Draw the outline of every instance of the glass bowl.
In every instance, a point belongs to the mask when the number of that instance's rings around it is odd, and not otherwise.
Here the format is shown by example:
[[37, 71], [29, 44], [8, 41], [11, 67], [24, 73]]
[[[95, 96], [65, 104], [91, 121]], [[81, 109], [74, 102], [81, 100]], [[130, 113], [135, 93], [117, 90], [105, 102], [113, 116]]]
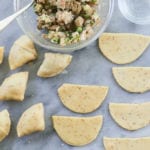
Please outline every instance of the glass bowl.
[[132, 22], [136, 24], [145, 25], [150, 24], [150, 0], [118, 0], [118, 5], [121, 12], [125, 18]]
[[[71, 44], [63, 47], [57, 44], [52, 43], [41, 36], [41, 31], [37, 29], [37, 24], [36, 19], [37, 17], [35, 13], [34, 12], [33, 7], [30, 8], [25, 12], [17, 18], [17, 20], [21, 28], [27, 36], [28, 36], [37, 44], [46, 49], [59, 52], [71, 52], [77, 50], [78, 50], [87, 46], [92, 42], [94, 41], [103, 33], [107, 26], [111, 18], [113, 12], [114, 4], [114, 0], [100, 0], [100, 2], [97, 9], [99, 15], [101, 19], [101, 23], [95, 27], [93, 36], [91, 36], [88, 40], [76, 43], [77, 44]], [[29, 0], [14, 0], [14, 10], [17, 11], [29, 3]]]

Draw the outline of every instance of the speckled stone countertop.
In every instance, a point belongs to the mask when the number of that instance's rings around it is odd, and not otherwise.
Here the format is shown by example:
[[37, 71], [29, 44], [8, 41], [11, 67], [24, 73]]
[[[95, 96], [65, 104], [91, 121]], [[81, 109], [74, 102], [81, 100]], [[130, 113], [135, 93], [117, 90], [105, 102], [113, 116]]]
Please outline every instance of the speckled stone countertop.
[[[72, 53], [73, 57], [73, 61], [67, 69], [65, 73], [52, 78], [47, 79], [43, 79], [36, 76], [36, 73], [43, 59], [44, 53], [48, 51], [37, 46], [38, 52], [38, 59], [31, 64], [26, 65], [18, 70], [12, 71], [9, 70], [8, 62], [7, 58], [11, 47], [13, 43], [19, 36], [23, 34], [16, 21], [15, 21], [4, 31], [0, 35], [0, 45], [6, 47], [4, 63], [0, 67], [0, 83], [2, 83], [3, 79], [7, 76], [15, 72], [22, 71], [29, 71], [30, 74], [27, 91], [26, 90], [25, 100], [22, 102], [0, 102], [0, 110], [5, 108], [9, 110], [11, 116], [12, 124], [10, 135], [2, 142], [0, 144], [0, 150], [104, 150], [102, 140], [103, 136], [116, 137], [133, 137], [150, 136], [150, 128], [148, 127], [139, 130], [134, 132], [130, 132], [123, 129], [118, 126], [111, 118], [108, 111], [108, 102], [145, 102], [150, 100], [150, 91], [143, 94], [131, 94], [125, 91], [118, 86], [114, 80], [112, 76], [111, 69], [114, 66], [118, 66], [113, 64], [103, 57], [99, 51], [97, 41], [93, 42], [90, 46], [79, 51]], [[72, 147], [62, 142], [56, 134], [52, 127], [50, 116], [55, 114], [56, 115], [85, 116], [93, 116], [101, 113], [104, 117], [104, 122], [103, 127], [97, 139], [92, 143], [86, 146], [80, 147]], [[57, 95], [57, 88], [65, 82], [70, 83], [105, 85], [109, 86], [110, 90], [106, 100], [103, 104], [101, 108], [94, 112], [89, 114], [83, 115], [77, 114], [70, 111], [63, 106], [60, 101]], [[16, 131], [16, 125], [21, 114], [29, 107], [34, 104], [39, 102], [43, 102], [45, 109], [46, 131], [37, 133], [21, 138], [17, 138]], [[124, 19], [120, 13], [116, 4], [113, 16], [111, 21], [106, 31], [109, 32], [127, 32], [140, 33], [150, 35], [150, 26], [142, 26], [136, 25]], [[1, 0], [0, 15], [0, 19], [1, 19], [9, 15], [13, 12], [13, 0]], [[150, 66], [150, 47], [138, 60], [132, 63], [127, 66]]]

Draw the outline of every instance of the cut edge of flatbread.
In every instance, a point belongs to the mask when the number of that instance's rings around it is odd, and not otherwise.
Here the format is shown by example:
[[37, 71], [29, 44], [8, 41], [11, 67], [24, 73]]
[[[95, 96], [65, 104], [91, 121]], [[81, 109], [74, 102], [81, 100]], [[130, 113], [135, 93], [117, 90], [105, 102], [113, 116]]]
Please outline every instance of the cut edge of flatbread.
[[118, 84], [121, 87], [125, 90], [132, 93], [142, 93], [146, 92], [150, 90], [150, 67], [113, 67], [112, 70], [113, 75], [115, 80]]
[[35, 132], [42, 131], [45, 129], [45, 125], [44, 112], [44, 108], [42, 103], [37, 103], [39, 104], [35, 104], [30, 107], [24, 111], [19, 120], [17, 126], [17, 133], [18, 137], [20, 137], [31, 134]]
[[58, 94], [60, 99], [64, 106], [68, 108], [70, 110], [74, 112], [81, 113], [88, 113], [94, 111], [101, 106], [101, 105], [105, 99], [107, 95], [108, 91], [109, 88], [106, 86], [88, 85], [84, 85], [74, 84], [65, 83], [59, 87], [58, 90]]
[[143, 103], [136, 104], [122, 103], [110, 103], [109, 106], [109, 111], [114, 121], [121, 127], [128, 130], [137, 130], [146, 126], [150, 124], [150, 106], [150, 102], [147, 102]]
[[99, 47], [103, 55], [109, 60], [114, 63], [119, 64], [127, 64], [132, 62], [139, 58], [144, 52], [149, 45], [150, 43], [150, 37], [138, 34], [126, 33], [103, 33], [101, 37], [99, 39]]
[[20, 38], [16, 40], [13, 45], [10, 51], [9, 56], [9, 65], [11, 70], [17, 69], [18, 68], [31, 61], [35, 60], [37, 58], [37, 54], [36, 50], [34, 46], [34, 44], [26, 35], [22, 35], [24, 36], [18, 37]]
[[64, 69], [68, 67], [72, 60], [72, 56], [68, 54], [52, 53], [45, 53], [45, 56], [43, 61], [37, 73], [37, 76], [45, 78], [52, 77], [53, 77], [59, 74], [64, 71]]
[[5, 78], [0, 87], [0, 101], [5, 100], [3, 101], [7, 100], [11, 100], [22, 101], [24, 100], [24, 97], [27, 85], [29, 73], [27, 72], [21, 72], [13, 74], [6, 78]]
[[11, 123], [11, 121], [10, 116], [8, 110], [6, 109], [1, 111], [0, 112], [0, 142], [4, 140], [6, 137], [6, 135], [7, 137], [10, 131]]
[[144, 150], [149, 150], [150, 148], [150, 137], [133, 138], [113, 138], [105, 137], [103, 138], [103, 142], [105, 149], [106, 150], [142, 150], [140, 149], [144, 148]]
[[4, 50], [5, 48], [4, 47], [0, 47], [0, 64], [2, 64], [4, 57]]
[[76, 146], [82, 146], [90, 143], [94, 141], [97, 137], [99, 133], [103, 123], [103, 117], [99, 115], [100, 116], [88, 117], [78, 117], [60, 116], [52, 116], [53, 124], [53, 126], [56, 132], [62, 141], [63, 141], [69, 145]]

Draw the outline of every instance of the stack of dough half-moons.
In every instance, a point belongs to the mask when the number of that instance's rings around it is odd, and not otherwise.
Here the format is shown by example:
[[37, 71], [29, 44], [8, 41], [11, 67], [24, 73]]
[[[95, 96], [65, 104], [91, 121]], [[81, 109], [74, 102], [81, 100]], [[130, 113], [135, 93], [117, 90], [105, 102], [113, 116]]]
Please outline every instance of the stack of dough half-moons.
[[150, 42], [150, 37], [148, 36], [141, 35], [137, 34], [125, 33], [103, 33], [101, 37], [99, 39], [99, 45], [100, 49], [104, 56], [114, 63], [119, 64], [125, 64], [130, 63], [134, 61], [141, 56], [148, 46], [149, 46]]
[[104, 143], [105, 150], [150, 150], [150, 137], [136, 138], [109, 138], [105, 137], [103, 141]]
[[150, 102], [146, 102], [146, 103], [137, 104], [117, 103], [110, 103], [109, 106], [109, 110], [112, 117], [116, 123], [122, 127], [128, 130], [137, 130], [146, 126], [150, 124]]
[[150, 67], [115, 67], [112, 69], [113, 75], [117, 83], [124, 89], [129, 92], [138, 93], [142, 93], [147, 91], [150, 90]]
[[73, 146], [82, 146], [90, 143], [95, 140], [98, 135], [99, 132], [102, 126], [103, 121], [103, 117], [102, 116], [88, 117], [76, 117], [58, 116], [52, 116], [53, 124], [54, 128], [61, 139], [66, 143]]

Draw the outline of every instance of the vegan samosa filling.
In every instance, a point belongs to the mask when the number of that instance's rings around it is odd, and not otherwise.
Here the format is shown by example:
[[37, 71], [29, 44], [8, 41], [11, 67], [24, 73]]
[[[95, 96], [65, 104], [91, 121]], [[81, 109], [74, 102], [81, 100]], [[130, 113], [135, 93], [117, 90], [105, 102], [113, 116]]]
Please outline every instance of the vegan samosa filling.
[[93, 35], [94, 31], [93, 32], [93, 27], [99, 23], [100, 23], [100, 18], [97, 12], [96, 13], [96, 8], [98, 4], [98, 0], [35, 0], [34, 9], [37, 15], [38, 15], [37, 22], [37, 28], [44, 31], [43, 37], [50, 40], [51, 42], [59, 44], [63, 46], [70, 44], [75, 43], [86, 40]]

